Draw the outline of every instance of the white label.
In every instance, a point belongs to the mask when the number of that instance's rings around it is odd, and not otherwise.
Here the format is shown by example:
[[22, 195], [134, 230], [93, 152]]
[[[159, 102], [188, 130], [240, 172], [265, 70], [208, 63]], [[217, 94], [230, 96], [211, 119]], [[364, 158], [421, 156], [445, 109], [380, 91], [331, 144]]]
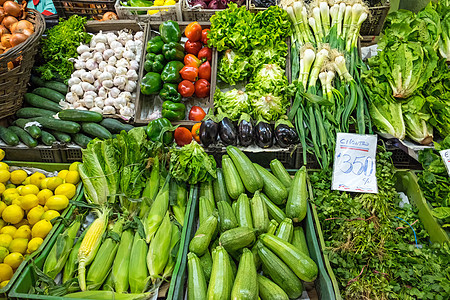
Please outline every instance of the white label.
[[440, 151], [441, 156], [443, 160], [449, 174], [450, 177], [450, 149], [446, 149], [448, 150], [444, 150]]
[[376, 163], [375, 159], [377, 146], [377, 135], [363, 135], [348, 133], [337, 133], [335, 156], [332, 183], [332, 189], [335, 190], [364, 193], [378, 193], [376, 177]]

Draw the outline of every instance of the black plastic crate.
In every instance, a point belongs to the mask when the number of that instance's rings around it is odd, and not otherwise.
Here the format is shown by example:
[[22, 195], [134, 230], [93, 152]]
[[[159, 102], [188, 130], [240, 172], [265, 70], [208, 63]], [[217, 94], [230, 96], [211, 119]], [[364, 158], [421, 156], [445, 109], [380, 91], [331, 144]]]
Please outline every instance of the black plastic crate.
[[81, 147], [77, 147], [73, 146], [75, 147], [68, 147], [64, 149], [61, 149], [61, 158], [63, 162], [70, 163], [77, 161], [82, 161], [82, 154]]
[[5, 152], [5, 160], [12, 161], [27, 161], [34, 162], [55, 163], [59, 163], [63, 162], [61, 158], [61, 152], [59, 148], [54, 148], [46, 146], [38, 146], [34, 148], [29, 148], [25, 146], [21, 147], [0, 146]]

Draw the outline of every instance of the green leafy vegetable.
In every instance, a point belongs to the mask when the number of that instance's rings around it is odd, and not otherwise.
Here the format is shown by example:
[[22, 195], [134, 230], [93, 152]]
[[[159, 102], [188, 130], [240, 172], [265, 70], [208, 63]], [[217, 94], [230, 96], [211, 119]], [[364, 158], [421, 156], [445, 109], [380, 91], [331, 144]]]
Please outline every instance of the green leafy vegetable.
[[225, 51], [221, 59], [219, 64], [217, 73], [219, 78], [223, 81], [232, 85], [236, 85], [237, 82], [246, 80], [251, 74], [251, 66], [248, 60], [248, 56], [230, 49]]
[[410, 97], [409, 101], [402, 106], [405, 121], [406, 125], [406, 131], [409, 138], [418, 143], [425, 145], [430, 144], [433, 140], [433, 127], [428, 122], [431, 116], [429, 111], [428, 106], [424, 97], [419, 95], [414, 96]]
[[287, 44], [283, 41], [281, 41], [275, 45], [271, 46], [263, 46], [253, 49], [250, 58], [250, 63], [253, 69], [253, 70], [257, 71], [261, 65], [266, 64], [276, 64], [285, 69], [286, 64], [287, 48], [288, 50]]
[[222, 92], [217, 87], [214, 96], [214, 105], [217, 110], [218, 114], [223, 114], [227, 116], [230, 120], [234, 121], [238, 120], [242, 113], [251, 113], [252, 108], [247, 93], [236, 89], [226, 92]]

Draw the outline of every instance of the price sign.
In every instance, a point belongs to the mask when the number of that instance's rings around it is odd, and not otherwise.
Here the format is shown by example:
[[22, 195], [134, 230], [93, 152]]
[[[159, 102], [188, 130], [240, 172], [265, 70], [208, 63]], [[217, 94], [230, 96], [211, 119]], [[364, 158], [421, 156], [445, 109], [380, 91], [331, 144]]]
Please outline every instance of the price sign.
[[440, 151], [441, 156], [443, 160], [449, 174], [450, 177], [450, 149], [446, 149], [448, 150], [444, 150]]
[[355, 192], [366, 193], [378, 193], [376, 177], [376, 163], [375, 158], [377, 146], [377, 135], [363, 135], [347, 133], [337, 133], [335, 156], [332, 183], [332, 189], [335, 190]]

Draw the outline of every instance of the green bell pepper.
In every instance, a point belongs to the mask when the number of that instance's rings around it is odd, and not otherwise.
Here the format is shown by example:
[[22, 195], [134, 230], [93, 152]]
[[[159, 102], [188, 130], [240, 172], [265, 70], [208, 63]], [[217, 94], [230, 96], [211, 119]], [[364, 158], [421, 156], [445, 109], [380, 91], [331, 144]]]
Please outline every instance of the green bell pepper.
[[165, 83], [159, 94], [160, 98], [165, 101], [180, 102], [181, 102], [182, 98], [180, 93], [178, 91], [178, 85], [176, 84], [169, 83]]
[[147, 52], [150, 53], [154, 53], [158, 54], [162, 53], [162, 50], [164, 43], [161, 37], [162, 36], [157, 36], [148, 41], [147, 46]]
[[144, 64], [144, 68], [146, 72], [152, 72], [161, 73], [164, 68], [165, 64], [165, 60], [163, 55], [162, 54], [148, 53], [146, 56], [146, 60]]
[[170, 20], [164, 22], [159, 26], [159, 30], [162, 40], [166, 43], [175, 42], [179, 42], [181, 39], [181, 31], [179, 26], [177, 22]]
[[147, 125], [146, 130], [147, 135], [151, 141], [156, 142], [161, 142], [164, 144], [171, 144], [173, 141], [173, 131], [177, 128], [173, 126], [172, 126], [171, 122], [166, 118], [159, 118], [157, 119], [152, 121]]
[[172, 121], [178, 121], [184, 119], [186, 112], [186, 108], [184, 104], [182, 103], [177, 103], [170, 101], [165, 101], [162, 106], [162, 116]]
[[147, 95], [158, 94], [159, 92], [162, 88], [162, 84], [161, 75], [158, 73], [153, 72], [149, 72], [142, 78], [141, 85], [141, 90], [142, 94]]
[[162, 53], [167, 61], [172, 61], [176, 60], [179, 61], [183, 61], [185, 56], [184, 51], [184, 47], [180, 44], [175, 42], [171, 42], [163, 45]]
[[164, 82], [171, 83], [178, 83], [181, 81], [181, 77], [180, 73], [179, 73], [184, 66], [183, 62], [177, 61], [169, 61], [171, 62], [167, 63], [163, 70], [161, 74], [161, 78]]
[[[149, 7], [153, 6], [153, 1], [143, 0], [132, 0], [125, 2], [128, 4], [125, 6], [136, 7]], [[138, 11], [137, 14], [139, 15], [143, 15], [147, 13], [144, 11]]]

